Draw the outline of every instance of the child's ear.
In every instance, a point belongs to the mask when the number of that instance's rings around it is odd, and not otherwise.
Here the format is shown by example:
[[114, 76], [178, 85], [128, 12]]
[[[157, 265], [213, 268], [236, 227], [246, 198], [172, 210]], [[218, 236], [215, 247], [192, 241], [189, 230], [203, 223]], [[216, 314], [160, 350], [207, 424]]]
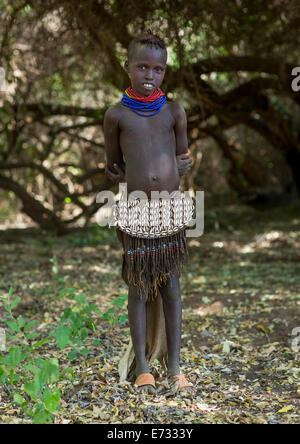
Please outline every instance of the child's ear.
[[128, 60], [126, 60], [124, 64], [124, 68], [128, 75], [130, 76], [129, 71], [129, 67]]

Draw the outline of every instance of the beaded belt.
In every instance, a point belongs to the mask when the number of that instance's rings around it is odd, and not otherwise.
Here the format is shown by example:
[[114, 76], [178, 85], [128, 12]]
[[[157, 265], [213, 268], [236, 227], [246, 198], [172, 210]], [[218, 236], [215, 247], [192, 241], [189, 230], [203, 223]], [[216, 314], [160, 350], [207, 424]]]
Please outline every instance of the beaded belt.
[[158, 238], [172, 235], [186, 227], [193, 218], [195, 208], [192, 197], [182, 197], [159, 198], [150, 200], [137, 198], [134, 200], [120, 200], [117, 204], [113, 205], [112, 212], [114, 221], [121, 231], [124, 231], [132, 236], [146, 238]]

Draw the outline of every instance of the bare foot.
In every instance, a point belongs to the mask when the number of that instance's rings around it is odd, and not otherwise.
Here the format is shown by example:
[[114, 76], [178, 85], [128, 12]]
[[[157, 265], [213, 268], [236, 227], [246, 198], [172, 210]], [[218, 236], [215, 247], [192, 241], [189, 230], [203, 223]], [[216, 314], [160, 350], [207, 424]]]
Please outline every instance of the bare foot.
[[137, 390], [138, 390], [138, 392], [147, 394], [152, 395], [156, 395], [156, 393], [157, 393], [155, 388], [151, 385], [142, 385], [144, 386], [139, 386]]
[[175, 394], [179, 393], [183, 395], [188, 394], [193, 394], [194, 392], [194, 387], [192, 383], [188, 382], [183, 374], [178, 374], [178, 375], [170, 377], [169, 376], [170, 384], [170, 391]]

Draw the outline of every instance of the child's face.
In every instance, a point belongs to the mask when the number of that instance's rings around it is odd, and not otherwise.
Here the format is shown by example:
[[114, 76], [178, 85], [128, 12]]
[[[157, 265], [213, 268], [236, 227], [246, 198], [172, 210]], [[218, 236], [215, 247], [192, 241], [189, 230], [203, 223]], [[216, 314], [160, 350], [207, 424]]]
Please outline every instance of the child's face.
[[140, 94], [144, 96], [149, 96], [161, 85], [165, 74], [166, 66], [166, 53], [161, 49], [157, 49], [153, 46], [139, 45], [135, 49], [132, 59], [128, 65], [127, 59], [125, 63], [125, 68], [130, 78], [132, 88]]

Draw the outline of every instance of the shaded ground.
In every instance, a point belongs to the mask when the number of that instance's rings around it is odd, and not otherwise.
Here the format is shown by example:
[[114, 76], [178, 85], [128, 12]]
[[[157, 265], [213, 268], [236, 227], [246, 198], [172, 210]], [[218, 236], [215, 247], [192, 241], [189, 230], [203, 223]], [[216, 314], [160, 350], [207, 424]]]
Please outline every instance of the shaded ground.
[[[189, 238], [190, 263], [183, 272], [181, 282], [183, 305], [182, 368], [196, 387], [193, 397], [154, 397], [136, 394], [132, 385], [119, 383], [117, 368], [119, 358], [128, 341], [128, 324], [113, 323], [96, 318], [97, 331], [89, 335], [87, 342], [90, 353], [86, 358], [68, 359], [68, 349], [60, 351], [55, 342], [42, 352], [59, 358], [60, 365], [73, 368], [77, 377], [76, 385], [67, 381], [61, 384], [62, 395], [61, 410], [56, 416], [56, 423], [212, 423], [299, 423], [300, 386], [299, 375], [299, 352], [294, 348], [298, 343], [293, 329], [300, 326], [299, 310], [300, 300], [300, 211], [294, 206], [264, 212], [243, 207], [229, 207], [206, 213], [205, 231], [202, 238]], [[56, 323], [66, 305], [64, 298], [57, 300], [57, 284], [53, 277], [50, 260], [56, 255], [60, 272], [65, 280], [65, 286], [76, 288], [76, 294], [86, 294], [88, 299], [104, 311], [112, 306], [112, 301], [121, 293], [126, 293], [127, 287], [120, 278], [121, 266], [121, 248], [114, 231], [104, 230], [94, 226], [86, 232], [80, 230], [60, 239], [32, 229], [18, 233], [10, 230], [0, 233], [2, 252], [0, 259], [0, 294], [5, 295], [12, 286], [15, 294], [23, 299], [15, 312], [38, 320], [40, 331], [46, 331]], [[18, 407], [9, 405], [7, 392], [2, 391], [0, 402], [0, 422], [29, 422], [29, 418], [22, 418]], [[0, 327], [5, 327], [5, 314], [1, 308]], [[154, 371], [161, 374], [157, 384], [163, 384], [161, 369], [154, 365]], [[116, 316], [126, 312], [126, 306], [117, 308]], [[94, 345], [94, 339], [100, 339], [100, 344]]]

